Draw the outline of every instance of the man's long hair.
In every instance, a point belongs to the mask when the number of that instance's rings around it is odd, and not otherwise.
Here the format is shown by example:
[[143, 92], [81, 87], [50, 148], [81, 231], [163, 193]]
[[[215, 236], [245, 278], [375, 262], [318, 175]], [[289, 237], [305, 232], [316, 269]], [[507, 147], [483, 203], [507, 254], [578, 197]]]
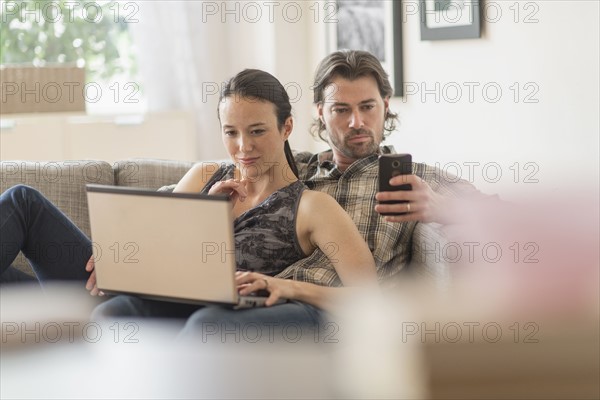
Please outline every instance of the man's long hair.
[[[366, 76], [371, 76], [376, 80], [381, 98], [392, 97], [394, 91], [389, 81], [389, 77], [376, 57], [367, 51], [351, 50], [342, 50], [331, 54], [321, 61], [316, 70], [313, 88], [314, 96], [314, 104], [317, 105], [324, 103], [324, 90], [335, 78], [340, 77], [351, 81]], [[398, 119], [398, 115], [388, 110], [386, 112], [384, 126], [384, 137], [388, 135], [395, 130]], [[315, 136], [326, 142], [327, 141], [323, 134], [326, 129], [322, 121], [318, 118], [313, 121], [311, 128], [311, 133]]]

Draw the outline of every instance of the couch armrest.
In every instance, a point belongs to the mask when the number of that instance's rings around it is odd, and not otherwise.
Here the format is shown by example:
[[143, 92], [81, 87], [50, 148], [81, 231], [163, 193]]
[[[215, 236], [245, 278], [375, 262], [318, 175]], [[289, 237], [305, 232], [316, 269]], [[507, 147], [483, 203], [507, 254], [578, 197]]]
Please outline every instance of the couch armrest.
[[451, 282], [451, 269], [444, 257], [444, 249], [448, 241], [441, 229], [441, 225], [433, 223], [422, 223], [420, 222], [416, 224], [412, 239], [412, 256], [408, 271], [419, 278], [424, 278], [431, 281], [437, 287], [443, 289], [448, 287]]

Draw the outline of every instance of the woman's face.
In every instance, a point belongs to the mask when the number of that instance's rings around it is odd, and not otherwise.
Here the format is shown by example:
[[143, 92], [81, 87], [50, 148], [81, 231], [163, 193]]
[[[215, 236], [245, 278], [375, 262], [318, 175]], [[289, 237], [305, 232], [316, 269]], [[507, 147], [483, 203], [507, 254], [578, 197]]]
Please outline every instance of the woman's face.
[[219, 106], [219, 113], [221, 125], [223, 142], [231, 158], [240, 169], [242, 176], [246, 178], [255, 178], [268, 173], [274, 167], [278, 166], [279, 168], [287, 166], [284, 150], [284, 144], [292, 130], [293, 124], [291, 116], [283, 125], [281, 131], [278, 129], [275, 105], [266, 101], [233, 95], [222, 100]]

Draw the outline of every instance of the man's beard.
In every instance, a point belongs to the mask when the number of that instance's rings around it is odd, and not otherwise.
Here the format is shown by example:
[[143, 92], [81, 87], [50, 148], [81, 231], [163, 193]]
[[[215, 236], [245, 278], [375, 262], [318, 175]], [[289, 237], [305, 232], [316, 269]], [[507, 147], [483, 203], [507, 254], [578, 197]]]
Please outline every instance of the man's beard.
[[[333, 145], [346, 157], [354, 159], [359, 159], [377, 153], [380, 143], [375, 141], [375, 135], [371, 131], [363, 129], [358, 129], [348, 132], [343, 139], [343, 143], [341, 143], [331, 135], [330, 137]], [[353, 138], [360, 135], [369, 136], [371, 140], [367, 142], [357, 143], [350, 143], [349, 141]]]

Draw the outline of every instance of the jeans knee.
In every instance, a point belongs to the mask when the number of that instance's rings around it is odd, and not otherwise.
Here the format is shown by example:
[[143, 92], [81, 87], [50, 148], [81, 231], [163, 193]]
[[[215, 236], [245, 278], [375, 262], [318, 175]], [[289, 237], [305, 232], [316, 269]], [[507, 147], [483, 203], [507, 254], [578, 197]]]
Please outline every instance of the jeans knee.
[[19, 184], [14, 186], [13, 186], [7, 190], [9, 196], [13, 199], [18, 202], [22, 201], [26, 201], [29, 199], [35, 199], [44, 198], [43, 194], [36, 189], [30, 186], [23, 184]]
[[206, 324], [220, 323], [227, 319], [225, 317], [227, 310], [220, 307], [214, 306], [209, 306], [200, 309], [192, 314], [188, 319], [186, 325], [192, 328], [195, 327], [200, 327]]
[[91, 321], [98, 321], [135, 315], [136, 311], [136, 308], [134, 303], [136, 298], [129, 296], [116, 296], [96, 306], [91, 315]]
[[179, 333], [178, 340], [185, 341], [194, 341], [201, 340], [205, 342], [210, 338], [211, 341], [220, 339], [224, 331], [230, 333], [237, 331], [236, 323], [232, 326], [223, 320], [227, 310], [214, 306], [208, 306], [194, 312], [187, 320], [183, 328]]
[[110, 317], [114, 317], [113, 313], [114, 309], [113, 304], [110, 302], [114, 299], [110, 299], [96, 306], [92, 312], [90, 317], [91, 321], [97, 321], [104, 320]]

